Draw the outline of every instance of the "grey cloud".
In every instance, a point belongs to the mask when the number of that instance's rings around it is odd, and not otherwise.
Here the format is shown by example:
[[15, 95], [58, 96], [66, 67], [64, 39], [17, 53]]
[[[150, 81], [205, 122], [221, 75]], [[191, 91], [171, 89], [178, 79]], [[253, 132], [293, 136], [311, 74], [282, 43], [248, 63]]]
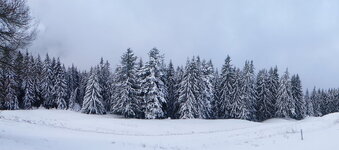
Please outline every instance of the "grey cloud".
[[253, 59], [257, 69], [266, 68], [277, 65], [283, 71], [287, 66], [292, 73], [299, 73], [306, 88], [311, 88], [315, 85], [322, 88], [337, 87], [339, 79], [339, 72], [337, 68], [339, 52], [339, 8], [338, 1], [298, 0], [273, 1], [263, 0], [252, 0], [230, 1], [217, 0], [213, 1], [194, 0], [182, 1], [178, 0], [166, 1], [146, 0], [148, 1], [127, 0], [30, 0], [29, 4], [32, 10], [32, 14], [40, 21], [41, 31], [38, 38], [31, 47], [31, 51], [43, 55], [47, 52], [54, 56], [60, 56], [67, 66], [73, 63], [83, 69], [87, 69], [92, 65], [96, 64], [102, 56], [110, 61], [114, 67], [119, 61], [120, 56], [128, 47], [132, 48], [138, 56], [146, 58], [147, 51], [153, 47], [159, 48], [165, 55], [167, 60], [171, 59], [178, 65], [184, 64], [188, 56], [199, 55], [204, 58], [213, 59], [216, 66], [220, 68], [227, 54], [231, 56], [235, 65], [241, 67], [246, 59]]

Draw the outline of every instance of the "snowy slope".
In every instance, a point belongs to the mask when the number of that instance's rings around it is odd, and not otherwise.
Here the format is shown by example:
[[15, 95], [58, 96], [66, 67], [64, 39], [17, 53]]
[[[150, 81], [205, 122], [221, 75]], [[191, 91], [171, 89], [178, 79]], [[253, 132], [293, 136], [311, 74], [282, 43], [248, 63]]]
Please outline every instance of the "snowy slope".
[[[70, 111], [60, 110], [48, 110], [41, 109], [37, 110], [0, 111], [0, 150], [58, 150], [77, 149], [84, 150], [88, 149], [119, 150], [123, 150], [172, 149], [174, 150], [225, 149], [231, 150], [236, 149], [246, 150], [257, 149], [277, 150], [292, 149], [306, 149], [310, 150], [329, 149], [337, 149], [337, 142], [339, 138], [339, 113], [332, 114], [319, 118], [307, 118], [301, 121], [277, 119], [273, 119], [260, 123], [238, 120], [147, 120], [125, 119], [112, 115], [88, 115]], [[304, 133], [304, 141], [301, 140], [300, 131], [302, 129]]]

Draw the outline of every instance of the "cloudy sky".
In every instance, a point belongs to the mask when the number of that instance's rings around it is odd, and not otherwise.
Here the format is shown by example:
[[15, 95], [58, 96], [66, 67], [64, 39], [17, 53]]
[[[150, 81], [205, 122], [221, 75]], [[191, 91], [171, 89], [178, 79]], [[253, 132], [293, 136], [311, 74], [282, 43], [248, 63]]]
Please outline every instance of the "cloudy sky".
[[199, 55], [203, 58], [211, 59], [219, 69], [228, 53], [236, 66], [242, 67], [245, 60], [253, 60], [257, 69], [266, 68], [277, 65], [282, 71], [288, 67], [291, 73], [298, 73], [302, 79], [305, 88], [311, 88], [315, 85], [321, 88], [330, 88], [339, 86], [339, 55], [339, 1], [325, 0], [236, 0], [229, 1], [225, 0], [170, 0], [164, 1], [152, 0], [30, 0], [28, 2], [34, 17], [40, 22], [39, 29], [39, 36], [29, 49], [35, 54], [45, 55], [48, 51], [52, 56], [58, 56], [67, 65], [74, 64], [83, 70], [98, 63], [100, 57], [107, 58], [114, 67], [118, 63], [121, 55], [128, 47], [133, 49], [137, 55], [146, 59], [146, 53], [155, 46], [163, 52], [168, 60], [172, 59], [176, 65], [183, 65], [187, 58], [194, 55]]

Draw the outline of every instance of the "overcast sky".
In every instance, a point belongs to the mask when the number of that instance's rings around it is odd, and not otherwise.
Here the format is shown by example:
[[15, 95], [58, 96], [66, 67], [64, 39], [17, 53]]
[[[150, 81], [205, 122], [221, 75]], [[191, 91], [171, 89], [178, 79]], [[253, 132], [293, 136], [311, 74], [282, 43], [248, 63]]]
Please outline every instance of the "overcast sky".
[[254, 60], [256, 69], [266, 68], [277, 65], [281, 72], [288, 66], [290, 73], [298, 73], [302, 79], [305, 88], [311, 88], [315, 85], [321, 88], [328, 88], [339, 87], [339, 1], [329, 0], [237, 0], [230, 1], [222, 0], [206, 0], [202, 1], [196, 0], [106, 0], [29, 0], [32, 14], [40, 23], [39, 28], [40, 32], [37, 39], [30, 48], [34, 54], [46, 55], [47, 51], [50, 55], [59, 57], [67, 65], [74, 64], [84, 70], [98, 63], [100, 57], [108, 59], [113, 67], [119, 63], [121, 54], [129, 47], [133, 49], [137, 55], [143, 57], [145, 62], [147, 53], [151, 48], [156, 47], [164, 53], [167, 61], [172, 59], [175, 65], [181, 65], [185, 63], [187, 58], [194, 55], [199, 55], [203, 58], [212, 59], [216, 67], [220, 68], [228, 53], [236, 66], [242, 67], [245, 60]]

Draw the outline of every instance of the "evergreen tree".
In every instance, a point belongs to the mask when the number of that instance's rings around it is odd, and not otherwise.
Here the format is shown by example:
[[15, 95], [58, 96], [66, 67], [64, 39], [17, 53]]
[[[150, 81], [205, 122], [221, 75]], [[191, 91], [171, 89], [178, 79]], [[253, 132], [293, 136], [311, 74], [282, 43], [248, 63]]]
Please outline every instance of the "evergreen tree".
[[25, 90], [25, 94], [23, 100], [23, 108], [26, 109], [31, 109], [34, 103], [35, 103], [36, 97], [34, 81], [35, 76], [33, 70], [34, 64], [34, 60], [31, 56], [31, 60], [28, 62], [27, 61], [25, 72], [25, 77], [23, 83], [24, 87], [22, 88]]
[[311, 98], [310, 97], [308, 89], [307, 89], [304, 97], [306, 104], [307, 112], [306, 110], [306, 115], [310, 116], [314, 116], [313, 103]]
[[16, 81], [17, 85], [15, 89], [18, 101], [21, 102], [23, 101], [23, 98], [25, 94], [25, 90], [21, 87], [24, 87], [22, 86], [24, 78], [24, 72], [28, 69], [25, 69], [24, 58], [21, 52], [19, 51], [16, 55], [15, 59], [13, 63], [14, 65], [13, 67], [15, 75], [14, 80]]
[[207, 62], [204, 60], [203, 60], [201, 68], [201, 80], [198, 80], [202, 82], [201, 85], [202, 86], [201, 88], [202, 90], [201, 97], [203, 109], [201, 110], [203, 115], [202, 118], [212, 118], [213, 115], [212, 110], [212, 103], [214, 100], [214, 88], [213, 84], [214, 74], [214, 70], [213, 65], [211, 60]]
[[314, 115], [315, 116], [317, 117], [322, 116], [321, 106], [322, 102], [322, 100], [320, 98], [320, 89], [318, 92], [314, 86], [313, 92], [312, 90], [311, 96], [310, 98], [313, 105]]
[[80, 76], [79, 93], [79, 94], [78, 98], [79, 97], [77, 102], [81, 107], [83, 104], [84, 98], [86, 91], [86, 87], [88, 80], [88, 79], [90, 75], [88, 72], [84, 71], [85, 72], [82, 72], [79, 74]]
[[303, 93], [300, 79], [298, 75], [293, 75], [291, 78], [291, 93], [293, 99], [294, 99], [296, 110], [295, 108], [296, 117], [295, 115], [294, 119], [299, 119], [297, 120], [303, 119], [306, 115], [306, 105], [305, 101], [303, 97]]
[[46, 108], [52, 108], [53, 106], [53, 102], [54, 96], [53, 98], [54, 90], [54, 81], [53, 83], [54, 76], [53, 72], [54, 67], [50, 58], [48, 54], [46, 54], [46, 57], [44, 61], [43, 72], [42, 86], [42, 90], [43, 100], [44, 98], [43, 106]]
[[268, 71], [269, 75], [269, 82], [268, 80], [269, 94], [267, 95], [271, 96], [269, 98], [272, 103], [273, 105], [274, 103], [274, 108], [273, 106], [272, 111], [273, 112], [275, 113], [277, 109], [276, 106], [277, 95], [279, 88], [280, 83], [279, 82], [279, 77], [278, 70], [277, 66], [273, 68], [270, 68], [269, 73]]
[[107, 60], [105, 63], [102, 57], [99, 66], [99, 84], [100, 84], [102, 88], [102, 92], [101, 94], [103, 98], [103, 103], [105, 106], [106, 110], [110, 110], [111, 105], [110, 102], [110, 90], [109, 85], [113, 83], [109, 83], [110, 80], [109, 79], [111, 75], [110, 69], [110, 65]]
[[13, 61], [14, 55], [13, 51], [7, 49], [3, 49], [1, 54], [0, 52], [1, 59], [4, 63], [0, 63], [0, 72], [1, 70], [0, 83], [1, 87], [0, 88], [0, 105], [1, 107], [1, 104], [3, 109], [12, 110], [19, 109], [19, 107], [16, 88], [17, 87], [17, 83], [15, 80], [15, 74], [13, 66]]
[[136, 118], [141, 117], [140, 101], [138, 95], [138, 88], [136, 74], [136, 61], [137, 57], [135, 57], [133, 52], [131, 49], [127, 49], [127, 52], [123, 54], [120, 66], [118, 68], [116, 73], [115, 86], [116, 92], [115, 90], [114, 99], [115, 99], [111, 109], [114, 113], [120, 114], [126, 116], [124, 117], [132, 118]]
[[33, 77], [32, 75], [34, 85], [35, 101], [35, 102], [34, 106], [38, 107], [43, 104], [43, 89], [42, 85], [43, 81], [43, 62], [41, 60], [40, 55], [38, 55], [34, 62], [35, 62], [33, 66]]
[[254, 105], [256, 98], [256, 93], [254, 83], [255, 83], [254, 78], [254, 68], [252, 62], [250, 62], [246, 61], [243, 71], [237, 71], [235, 88], [234, 92], [234, 96], [232, 100], [233, 102], [231, 105], [230, 117], [237, 119], [255, 120], [255, 105]]
[[[67, 69], [66, 75], [67, 85], [67, 91], [68, 91], [67, 95], [72, 96], [72, 93], [77, 89], [79, 89], [80, 83], [80, 74], [77, 68], [72, 64], [72, 66], [71, 67]], [[80, 95], [76, 95], [76, 98], [74, 102], [77, 103], [79, 102], [79, 96]], [[79, 92], [75, 92], [77, 93], [79, 94]], [[70, 98], [69, 96], [68, 98]]]
[[54, 98], [55, 98], [54, 101], [55, 104], [58, 109], [67, 109], [67, 104], [66, 100], [67, 94], [67, 88], [65, 74], [65, 67], [62, 67], [60, 61], [58, 57], [54, 70], [55, 76], [55, 82], [54, 91], [55, 89], [54, 95], [55, 93]]
[[231, 106], [229, 116], [230, 118], [239, 119], [251, 120], [252, 118], [251, 113], [252, 113], [249, 107], [248, 106], [249, 101], [246, 101], [244, 97], [242, 96], [244, 95], [243, 93], [244, 89], [241, 87], [244, 87], [243, 76], [243, 72], [240, 71], [240, 69], [237, 69], [235, 73], [235, 82], [233, 86], [233, 91], [231, 99]]
[[76, 89], [72, 91], [69, 99], [68, 109], [71, 110], [76, 111], [80, 111], [81, 107], [77, 102], [77, 101], [79, 94], [78, 95], [79, 91], [77, 87]]
[[160, 70], [160, 63], [162, 58], [159, 53], [159, 49], [153, 48], [149, 53], [149, 61], [143, 68], [140, 82], [141, 84], [141, 92], [143, 96], [144, 110], [145, 118], [148, 119], [164, 118], [165, 116], [164, 106], [166, 103], [164, 91], [164, 84], [162, 80], [161, 81], [162, 73]]
[[232, 101], [235, 97], [235, 91], [237, 87], [236, 72], [234, 68], [232, 67], [231, 63], [231, 59], [228, 55], [227, 57], [221, 71], [220, 83], [220, 87], [218, 88], [218, 92], [220, 95], [218, 104], [219, 106], [218, 110], [218, 114], [219, 118], [230, 118], [230, 113], [233, 101]]
[[264, 69], [260, 71], [259, 72], [257, 76], [256, 86], [257, 96], [257, 118], [259, 121], [263, 121], [270, 118], [274, 117], [275, 110], [274, 107], [274, 102], [272, 98], [271, 92], [269, 88], [269, 75], [265, 69]]
[[91, 70], [91, 74], [89, 78], [88, 79], [86, 88], [85, 95], [82, 108], [82, 112], [88, 114], [105, 114], [106, 112], [102, 101], [103, 101], [101, 93], [101, 88], [99, 83], [98, 70], [99, 69], [97, 66], [96, 68]]
[[292, 96], [291, 89], [291, 82], [289, 76], [288, 70], [287, 69], [282, 77], [281, 76], [280, 84], [278, 92], [276, 105], [277, 109], [276, 115], [277, 117], [286, 118], [295, 118], [296, 114], [296, 109], [295, 102]]
[[174, 110], [175, 110], [176, 95], [176, 91], [175, 87], [176, 85], [175, 76], [175, 72], [174, 67], [172, 63], [172, 61], [171, 60], [166, 70], [166, 86], [167, 90], [166, 100], [168, 104], [167, 110], [168, 114], [171, 118], [173, 118], [175, 117], [174, 113], [175, 114]]
[[214, 97], [212, 103], [211, 101], [212, 109], [213, 115], [212, 113], [212, 118], [217, 119], [218, 117], [219, 108], [220, 100], [220, 95], [219, 91], [220, 93], [219, 87], [220, 89], [220, 77], [218, 69], [217, 68], [214, 72], [214, 77], [212, 81], [213, 89], [214, 87], [213, 95]]
[[180, 92], [181, 82], [183, 81], [184, 77], [184, 71], [183, 67], [177, 67], [175, 73], [175, 83], [174, 87], [175, 89], [174, 93], [175, 91], [174, 101], [172, 107], [173, 105], [173, 109], [172, 111], [174, 116], [172, 117], [176, 118], [179, 118], [180, 116], [179, 111], [180, 107], [179, 96], [180, 96]]
[[179, 93], [179, 97], [178, 101], [180, 106], [179, 107], [179, 112], [178, 110], [179, 118], [183, 119], [198, 118], [200, 117], [198, 104], [199, 98], [199, 93], [200, 89], [199, 84], [199, 71], [194, 57], [191, 62], [187, 60], [187, 64], [186, 64], [184, 76], [182, 81], [180, 84]]

